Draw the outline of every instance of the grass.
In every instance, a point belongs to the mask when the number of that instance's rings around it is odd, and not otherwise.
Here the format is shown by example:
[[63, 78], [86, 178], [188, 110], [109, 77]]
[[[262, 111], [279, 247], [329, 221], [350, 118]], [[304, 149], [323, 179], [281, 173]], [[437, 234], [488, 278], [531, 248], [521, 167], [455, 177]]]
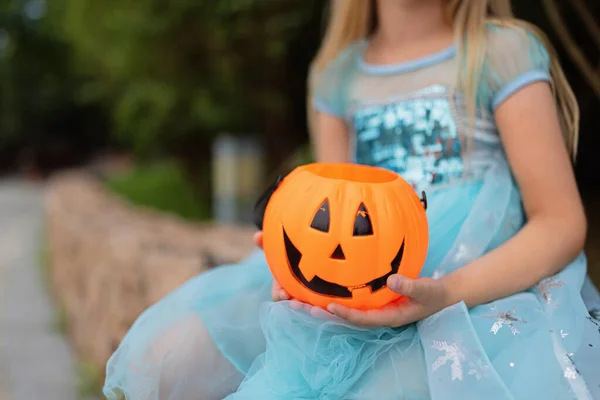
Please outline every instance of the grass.
[[77, 391], [80, 399], [97, 399], [101, 397], [103, 384], [103, 375], [101, 370], [94, 365], [82, 362], [77, 363]]
[[[98, 399], [102, 392], [103, 376], [101, 371], [93, 365], [82, 362], [78, 362], [76, 367], [77, 383], [77, 391], [80, 399]], [[42, 235], [38, 252], [38, 263], [42, 277], [47, 288], [50, 288], [49, 280], [52, 266], [51, 263], [51, 255], [49, 243], [44, 234]], [[52, 323], [51, 329], [55, 332], [62, 335], [66, 335], [69, 323], [67, 313], [65, 307], [60, 304], [55, 304], [56, 310]]]
[[193, 188], [187, 180], [183, 171], [176, 163], [163, 161], [155, 164], [135, 166], [131, 171], [117, 175], [109, 176], [105, 184], [111, 191], [138, 206], [146, 207], [175, 215], [192, 220], [204, 220], [210, 218], [210, 211], [207, 204], [201, 202], [195, 194]]
[[[52, 290], [50, 282], [51, 256], [50, 247], [46, 238], [45, 235], [42, 235], [38, 252], [38, 265], [41, 272], [41, 276], [46, 288]], [[55, 304], [56, 310], [52, 323], [52, 330], [55, 332], [63, 335], [67, 333], [68, 327], [68, 322], [66, 309], [61, 304]]]
[[38, 265], [40, 268], [42, 279], [47, 283], [49, 278], [51, 262], [50, 246], [49, 245], [45, 234], [42, 234], [39, 243], [38, 254], [37, 259], [38, 257]]

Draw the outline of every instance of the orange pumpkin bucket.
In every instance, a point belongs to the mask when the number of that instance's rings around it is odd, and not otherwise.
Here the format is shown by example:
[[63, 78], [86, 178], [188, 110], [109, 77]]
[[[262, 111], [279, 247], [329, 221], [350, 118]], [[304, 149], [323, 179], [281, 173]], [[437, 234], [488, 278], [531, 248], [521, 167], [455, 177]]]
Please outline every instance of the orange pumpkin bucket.
[[344, 163], [314, 163], [298, 167], [273, 185], [257, 203], [255, 219], [258, 227], [263, 230], [263, 246], [268, 265], [274, 277], [294, 299], [325, 308], [330, 303], [335, 302], [352, 308], [367, 309], [378, 308], [401, 297], [386, 287], [387, 278], [395, 272], [411, 278], [417, 278], [425, 262], [428, 246], [428, 226], [425, 211], [427, 198], [420, 199], [411, 186], [396, 173], [380, 168]]

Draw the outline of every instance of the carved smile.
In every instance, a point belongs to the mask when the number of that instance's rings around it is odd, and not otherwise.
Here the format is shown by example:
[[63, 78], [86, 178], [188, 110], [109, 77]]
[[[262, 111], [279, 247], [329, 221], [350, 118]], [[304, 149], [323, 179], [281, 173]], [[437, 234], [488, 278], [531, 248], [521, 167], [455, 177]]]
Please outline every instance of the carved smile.
[[404, 238], [396, 255], [390, 264], [391, 268], [390, 272], [380, 277], [361, 285], [347, 287], [334, 283], [325, 280], [316, 275], [309, 281], [302, 272], [299, 266], [302, 256], [302, 254], [292, 242], [283, 227], [284, 242], [288, 263], [293, 274], [303, 285], [314, 292], [323, 295], [344, 298], [352, 298], [352, 291], [360, 288], [369, 287], [373, 293], [386, 287], [388, 278], [392, 275], [397, 273], [403, 257], [404, 247]]

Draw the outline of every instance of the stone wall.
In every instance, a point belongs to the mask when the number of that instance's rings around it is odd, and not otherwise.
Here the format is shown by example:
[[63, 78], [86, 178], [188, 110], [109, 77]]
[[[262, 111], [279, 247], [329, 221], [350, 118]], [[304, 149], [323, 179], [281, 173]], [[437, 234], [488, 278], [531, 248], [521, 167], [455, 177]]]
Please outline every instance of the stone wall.
[[82, 173], [72, 172], [54, 178], [48, 185], [46, 204], [47, 237], [50, 269], [49, 279], [57, 302], [63, 309], [68, 322], [68, 334], [78, 353], [85, 361], [101, 369], [137, 316], [146, 308], [188, 279], [214, 266], [237, 261], [252, 249], [252, 226], [247, 228], [189, 224], [176, 218], [134, 207], [106, 192], [101, 183]]

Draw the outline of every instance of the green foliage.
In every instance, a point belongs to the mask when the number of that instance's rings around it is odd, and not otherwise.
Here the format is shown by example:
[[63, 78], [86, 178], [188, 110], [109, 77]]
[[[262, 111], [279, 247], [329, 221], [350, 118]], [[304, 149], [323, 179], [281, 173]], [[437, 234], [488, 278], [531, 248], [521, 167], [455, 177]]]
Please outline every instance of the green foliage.
[[196, 220], [206, 219], [210, 216], [208, 204], [201, 201], [180, 167], [175, 162], [162, 162], [148, 165], [141, 165], [126, 173], [109, 177], [106, 183], [110, 190], [136, 205], [150, 208], [177, 215], [187, 219]]
[[77, 391], [80, 399], [97, 399], [101, 397], [104, 378], [103, 371], [94, 364], [80, 361], [76, 364], [77, 384]]
[[[81, 101], [105, 101], [109, 103], [117, 137], [134, 148], [139, 155], [146, 156], [158, 153], [188, 154], [190, 146], [206, 145], [213, 134], [222, 131], [238, 133], [264, 133], [271, 118], [286, 118], [292, 111], [292, 101], [286, 87], [291, 77], [285, 64], [293, 49], [290, 44], [301, 36], [322, 5], [321, 0], [170, 0], [139, 0], [134, 2], [118, 0], [54, 0], [49, 11], [56, 26], [62, 27], [63, 38], [75, 49], [77, 70], [90, 77], [78, 93]], [[200, 157], [196, 163], [208, 161]]]
[[31, 153], [64, 153], [67, 148], [77, 148], [81, 153], [103, 141], [104, 136], [98, 118], [100, 114], [92, 111], [92, 103], [84, 106], [77, 103], [74, 94], [80, 82], [71, 69], [71, 52], [68, 46], [56, 35], [56, 31], [45, 17], [45, 2], [41, 0], [0, 0], [0, 158], [13, 157], [18, 150], [26, 149]]

